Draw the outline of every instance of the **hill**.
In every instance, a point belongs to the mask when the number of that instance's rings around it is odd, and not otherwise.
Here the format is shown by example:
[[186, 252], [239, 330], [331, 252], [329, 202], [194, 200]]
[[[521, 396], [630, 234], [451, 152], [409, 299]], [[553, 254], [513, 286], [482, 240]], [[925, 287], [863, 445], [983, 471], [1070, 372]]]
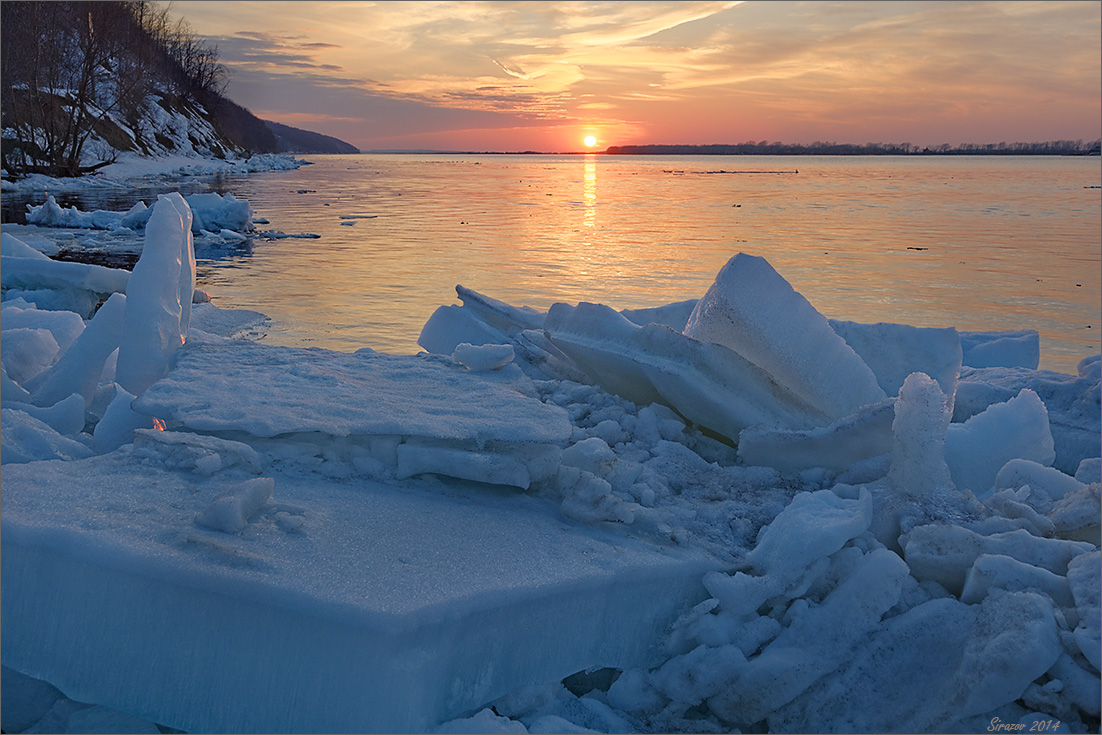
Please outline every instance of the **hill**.
[[54, 176], [78, 176], [114, 162], [123, 151], [151, 157], [168, 153], [225, 159], [262, 153], [355, 152], [354, 147], [330, 137], [263, 121], [224, 95], [227, 72], [217, 61], [217, 49], [197, 39], [184, 20], [172, 21], [167, 7], [148, 2], [28, 2], [7, 0], [0, 5], [0, 114], [3, 120], [1, 163], [8, 176], [42, 173]]
[[356, 147], [337, 138], [271, 121], [263, 121], [267, 128], [275, 137], [278, 148], [277, 152], [315, 154], [349, 154], [360, 153]]

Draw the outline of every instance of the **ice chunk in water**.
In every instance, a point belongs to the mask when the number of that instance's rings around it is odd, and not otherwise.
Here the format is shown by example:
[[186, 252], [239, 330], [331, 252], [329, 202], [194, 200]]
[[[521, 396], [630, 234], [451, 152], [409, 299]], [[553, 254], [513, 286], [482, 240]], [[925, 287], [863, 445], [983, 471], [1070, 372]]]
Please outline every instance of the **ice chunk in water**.
[[821, 314], [762, 258], [739, 252], [725, 265], [688, 320], [684, 334], [695, 339], [725, 346], [760, 368], [779, 384], [833, 420], [852, 413], [862, 406], [882, 400], [886, 397], [869, 367], [831, 327]]
[[167, 372], [169, 359], [173, 353], [185, 340], [188, 328], [195, 281], [195, 262], [191, 231], [191, 211], [179, 193], [161, 195], [146, 228], [144, 249], [127, 285], [127, 304], [124, 333], [119, 348], [117, 382], [136, 396]]

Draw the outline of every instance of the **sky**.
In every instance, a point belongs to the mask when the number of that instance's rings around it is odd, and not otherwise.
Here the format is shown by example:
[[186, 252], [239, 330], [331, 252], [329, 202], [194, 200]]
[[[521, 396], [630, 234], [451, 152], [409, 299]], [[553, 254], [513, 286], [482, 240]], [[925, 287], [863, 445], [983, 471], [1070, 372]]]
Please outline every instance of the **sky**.
[[779, 2], [657, 2], [434, 2], [182, 0], [169, 6], [199, 36], [218, 47], [220, 60], [229, 70], [228, 96], [260, 117], [337, 137], [365, 150], [408, 149], [559, 152], [585, 150], [588, 135], [595, 151], [614, 145], [768, 142], [909, 143], [916, 145], [1098, 139], [1102, 128], [1102, 4], [1095, 0], [983, 2]]

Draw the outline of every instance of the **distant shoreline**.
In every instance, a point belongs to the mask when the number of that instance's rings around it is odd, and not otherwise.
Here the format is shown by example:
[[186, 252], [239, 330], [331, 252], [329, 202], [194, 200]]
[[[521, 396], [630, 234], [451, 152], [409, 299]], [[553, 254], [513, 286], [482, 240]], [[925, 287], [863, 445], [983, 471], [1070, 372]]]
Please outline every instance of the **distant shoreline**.
[[1100, 141], [1052, 141], [1037, 143], [962, 144], [954, 148], [944, 145], [920, 148], [910, 144], [813, 144], [805, 146], [796, 144], [764, 143], [681, 145], [656, 144], [611, 146], [602, 151], [496, 151], [417, 149], [386, 149], [360, 150], [364, 154], [399, 155], [651, 155], [766, 156], [1095, 156], [1100, 155]]

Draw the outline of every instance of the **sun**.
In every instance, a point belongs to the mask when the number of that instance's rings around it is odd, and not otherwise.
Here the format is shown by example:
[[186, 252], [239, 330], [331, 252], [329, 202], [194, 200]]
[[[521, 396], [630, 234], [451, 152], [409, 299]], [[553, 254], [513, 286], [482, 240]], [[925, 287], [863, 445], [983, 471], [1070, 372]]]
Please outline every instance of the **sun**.
[[595, 136], [589, 135], [583, 139], [584, 144], [588, 147], [592, 147], [597, 144], [597, 140]]

